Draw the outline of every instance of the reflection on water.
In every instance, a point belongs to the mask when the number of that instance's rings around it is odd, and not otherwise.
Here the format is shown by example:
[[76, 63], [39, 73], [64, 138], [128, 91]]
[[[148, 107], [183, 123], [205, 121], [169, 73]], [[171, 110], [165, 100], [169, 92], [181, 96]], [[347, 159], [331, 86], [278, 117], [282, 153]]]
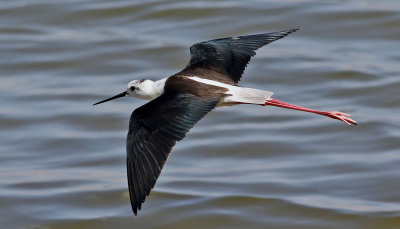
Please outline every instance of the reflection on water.
[[[31, 2], [9, 1], [0, 3], [0, 94], [2, 98], [0, 118], [1, 135], [0, 142], [0, 228], [109, 228], [114, 227], [173, 228], [400, 228], [400, 190], [399, 117], [398, 79], [400, 6], [397, 1], [235, 1], [204, 2], [168, 1], [50, 1], [36, 0]], [[133, 79], [166, 77], [180, 70], [188, 60], [188, 47], [193, 43], [218, 37], [284, 30], [299, 27], [301, 30], [260, 50], [248, 67], [241, 84], [275, 92], [275, 97], [292, 103], [323, 110], [340, 110], [352, 114], [360, 126], [350, 127], [336, 121], [310, 114], [271, 107], [241, 106], [218, 109], [199, 122], [186, 138], [175, 147], [153, 191], [136, 218], [132, 217], [127, 188], [125, 162], [125, 139], [130, 112], [144, 102], [131, 99], [123, 99], [97, 107], [90, 106], [96, 101], [119, 92]]]

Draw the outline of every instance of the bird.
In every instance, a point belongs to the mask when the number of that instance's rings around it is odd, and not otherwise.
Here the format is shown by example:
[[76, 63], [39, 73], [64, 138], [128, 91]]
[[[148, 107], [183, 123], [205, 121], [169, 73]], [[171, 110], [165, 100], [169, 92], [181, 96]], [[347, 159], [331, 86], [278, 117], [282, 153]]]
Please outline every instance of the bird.
[[320, 111], [291, 104], [272, 98], [273, 92], [238, 86], [247, 65], [258, 49], [270, 43], [297, 31], [299, 29], [291, 29], [282, 31], [216, 39], [196, 43], [190, 47], [190, 60], [183, 70], [171, 76], [155, 81], [148, 79], [134, 80], [128, 83], [126, 91], [92, 105], [96, 105], [122, 97], [132, 97], [150, 101], [131, 112], [129, 123], [129, 128], [126, 141], [126, 159], [128, 186], [131, 206], [135, 217], [140, 209], [146, 198], [154, 187], [164, 165], [176, 142], [182, 140], [193, 126], [208, 113], [218, 107], [245, 104], [251, 104], [263, 106], [273, 106], [314, 113], [339, 120], [349, 125], [357, 125], [350, 115], [339, 111]]

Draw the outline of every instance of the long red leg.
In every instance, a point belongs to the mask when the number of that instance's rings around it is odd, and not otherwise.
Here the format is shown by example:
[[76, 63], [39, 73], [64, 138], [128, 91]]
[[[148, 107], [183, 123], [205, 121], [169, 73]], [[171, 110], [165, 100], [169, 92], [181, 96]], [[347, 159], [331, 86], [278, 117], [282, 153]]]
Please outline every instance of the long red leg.
[[342, 121], [349, 125], [357, 125], [356, 121], [355, 121], [351, 119], [351, 115], [342, 112], [336, 111], [327, 112], [325, 111], [320, 111], [307, 108], [291, 104], [281, 101], [271, 98], [266, 101], [264, 105], [269, 105], [274, 106], [291, 109], [297, 110], [314, 113], [325, 116]]

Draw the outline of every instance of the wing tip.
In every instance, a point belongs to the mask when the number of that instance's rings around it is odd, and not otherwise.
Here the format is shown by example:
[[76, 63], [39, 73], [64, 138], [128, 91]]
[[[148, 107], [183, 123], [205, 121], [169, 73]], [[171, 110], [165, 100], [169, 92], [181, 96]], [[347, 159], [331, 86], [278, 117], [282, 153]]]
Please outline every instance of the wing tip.
[[138, 203], [137, 204], [135, 200], [134, 199], [133, 201], [131, 196], [131, 208], [134, 215], [135, 216], [137, 216], [139, 210], [140, 212], [141, 208], [141, 204], [140, 202]]
[[299, 30], [300, 30], [299, 26], [298, 28], [296, 28], [288, 30], [288, 31], [295, 32]]
[[285, 30], [274, 32], [270, 32], [261, 34], [257, 34], [254, 36], [261, 36], [264, 40], [265, 38], [265, 45], [264, 43], [261, 47], [275, 41], [283, 38], [287, 36], [292, 33], [293, 33], [301, 29], [299, 28], [295, 28], [293, 29]]
[[268, 33], [271, 34], [277, 34], [279, 37], [279, 35], [281, 36], [277, 39], [282, 38], [290, 34], [298, 31], [299, 30], [301, 29], [299, 28], [293, 28], [295, 29], [284, 30], [276, 32]]

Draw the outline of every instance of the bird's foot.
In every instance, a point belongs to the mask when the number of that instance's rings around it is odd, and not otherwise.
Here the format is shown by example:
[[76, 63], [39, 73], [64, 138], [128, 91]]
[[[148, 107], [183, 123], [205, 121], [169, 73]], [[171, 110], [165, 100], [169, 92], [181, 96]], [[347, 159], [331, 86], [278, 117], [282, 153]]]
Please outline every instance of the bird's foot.
[[349, 125], [357, 125], [357, 122], [349, 117], [352, 117], [349, 114], [337, 111], [330, 111], [332, 112], [327, 112], [326, 116], [331, 117], [329, 118], [337, 119], [344, 122]]

